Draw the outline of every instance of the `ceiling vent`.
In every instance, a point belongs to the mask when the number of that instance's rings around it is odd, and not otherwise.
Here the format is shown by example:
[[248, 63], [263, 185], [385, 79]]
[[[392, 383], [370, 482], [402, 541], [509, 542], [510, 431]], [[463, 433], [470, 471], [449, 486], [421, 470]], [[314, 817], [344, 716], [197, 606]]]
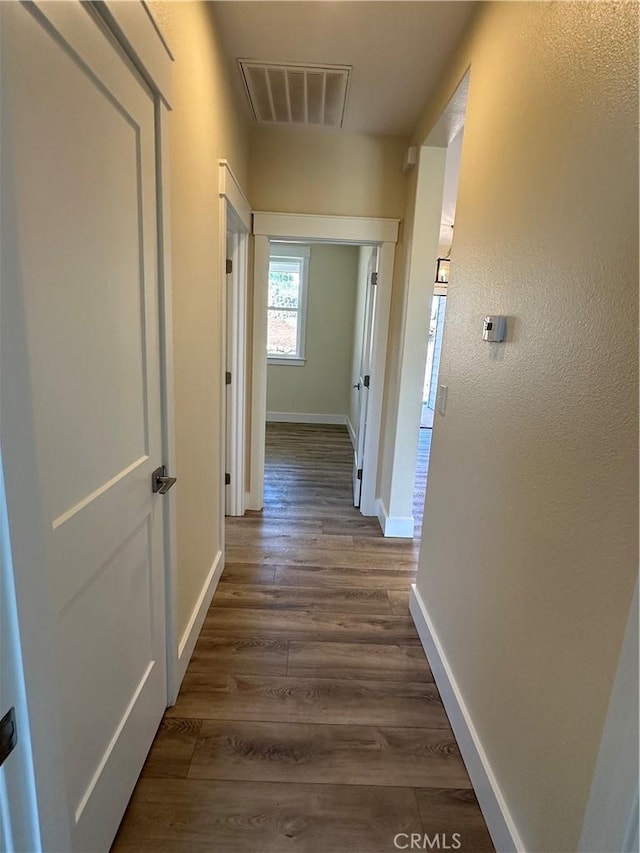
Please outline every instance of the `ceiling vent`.
[[290, 124], [342, 128], [351, 68], [347, 66], [329, 66], [270, 63], [238, 60], [255, 120], [260, 123], [273, 124]]

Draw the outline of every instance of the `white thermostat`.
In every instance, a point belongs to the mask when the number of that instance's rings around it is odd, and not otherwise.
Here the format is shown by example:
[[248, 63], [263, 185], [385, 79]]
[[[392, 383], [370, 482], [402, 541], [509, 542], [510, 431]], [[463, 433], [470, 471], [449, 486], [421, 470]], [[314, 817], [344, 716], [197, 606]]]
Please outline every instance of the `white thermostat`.
[[483, 324], [483, 331], [482, 336], [483, 340], [490, 342], [500, 342], [504, 341], [506, 334], [506, 317], [501, 315], [495, 315], [491, 316], [485, 316]]

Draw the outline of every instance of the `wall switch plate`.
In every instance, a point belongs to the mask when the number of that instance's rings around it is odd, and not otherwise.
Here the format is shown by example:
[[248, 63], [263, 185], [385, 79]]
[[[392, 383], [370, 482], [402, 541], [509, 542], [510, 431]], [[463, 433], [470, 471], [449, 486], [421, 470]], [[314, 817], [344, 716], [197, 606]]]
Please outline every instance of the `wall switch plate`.
[[441, 416], [445, 416], [447, 402], [448, 390], [448, 386], [444, 385], [440, 385], [438, 389], [437, 398], [437, 411]]
[[484, 317], [483, 326], [482, 339], [489, 342], [501, 342], [505, 340], [506, 336], [506, 317], [502, 315], [494, 315]]

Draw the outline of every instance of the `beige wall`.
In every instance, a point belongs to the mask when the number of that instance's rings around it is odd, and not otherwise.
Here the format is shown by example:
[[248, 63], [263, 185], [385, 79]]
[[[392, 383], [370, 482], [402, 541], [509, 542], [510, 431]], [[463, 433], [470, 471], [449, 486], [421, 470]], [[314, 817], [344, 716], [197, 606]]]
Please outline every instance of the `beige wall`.
[[308, 286], [305, 362], [304, 366], [286, 365], [269, 365], [267, 369], [267, 412], [306, 413], [347, 415], [349, 411], [351, 368], [359, 251], [358, 247], [331, 245], [316, 245], [311, 247]]
[[173, 111], [170, 118], [171, 211], [177, 462], [178, 570], [178, 640], [186, 626], [223, 539], [220, 527], [220, 403], [223, 368], [220, 345], [222, 324], [220, 266], [218, 243], [218, 159], [227, 159], [242, 185], [246, 186], [249, 148], [248, 133], [227, 74], [210, 4], [153, 2], [152, 7], [175, 55]]
[[[637, 570], [637, 361], [638, 261], [637, 5], [620, 3], [498, 3], [487, 6], [439, 92], [426, 111], [415, 141], [422, 142], [470, 62], [471, 78], [456, 220], [456, 235], [440, 380], [449, 387], [446, 417], [436, 419], [418, 581], [420, 591], [513, 818], [528, 850], [569, 851], [577, 846]], [[486, 312], [508, 314], [508, 342], [492, 346], [481, 341], [481, 320]]]
[[250, 197], [254, 210], [398, 218], [404, 215], [404, 182], [402, 164], [407, 145], [406, 140], [352, 133], [292, 128], [255, 128], [252, 133], [251, 151]]

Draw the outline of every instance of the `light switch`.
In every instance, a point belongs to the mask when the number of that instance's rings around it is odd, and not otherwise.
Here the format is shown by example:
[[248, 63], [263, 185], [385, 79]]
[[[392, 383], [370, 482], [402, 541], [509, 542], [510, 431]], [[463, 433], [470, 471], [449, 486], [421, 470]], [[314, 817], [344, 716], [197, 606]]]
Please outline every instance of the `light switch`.
[[444, 385], [440, 385], [438, 389], [437, 400], [437, 410], [440, 415], [443, 416], [445, 415], [447, 402], [448, 390], [448, 386]]

